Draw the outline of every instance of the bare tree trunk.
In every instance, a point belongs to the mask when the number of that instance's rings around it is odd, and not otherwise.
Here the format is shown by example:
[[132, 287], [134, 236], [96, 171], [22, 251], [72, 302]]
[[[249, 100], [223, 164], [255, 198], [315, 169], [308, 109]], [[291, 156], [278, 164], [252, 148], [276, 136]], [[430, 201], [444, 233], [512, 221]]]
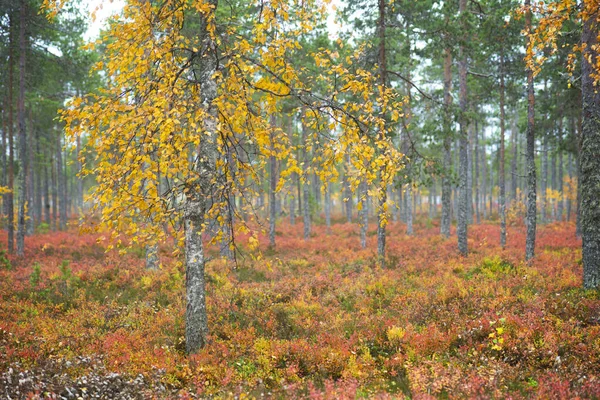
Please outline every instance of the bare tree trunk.
[[548, 169], [548, 138], [546, 133], [543, 140], [542, 154], [541, 167], [541, 205], [540, 222], [543, 224], [547, 222], [546, 213], [547, 213], [548, 205], [547, 191], [548, 189]]
[[52, 230], [58, 230], [58, 188], [57, 171], [56, 160], [52, 159], [51, 167], [52, 189]]
[[506, 218], [505, 179], [505, 89], [504, 66], [504, 53], [502, 48], [500, 56], [500, 138], [499, 161], [499, 199], [501, 230], [500, 244], [503, 249], [506, 247]]
[[302, 165], [304, 182], [303, 183], [303, 206], [304, 204], [303, 215], [304, 228], [303, 232], [305, 241], [310, 238], [311, 228], [310, 201], [309, 202], [310, 192], [310, 178], [309, 180], [310, 173], [308, 167], [309, 162], [309, 158], [307, 149], [308, 143], [308, 135], [307, 128], [304, 122], [302, 122], [302, 144], [303, 161]]
[[58, 133], [57, 138], [57, 148], [56, 152], [57, 162], [58, 197], [59, 215], [59, 230], [65, 230], [66, 228], [67, 217], [66, 190], [65, 178], [63, 170], [62, 149], [61, 139], [61, 135], [62, 134]]
[[[468, 144], [467, 121], [466, 115], [467, 109], [467, 57], [463, 43], [459, 47], [459, 83], [460, 89], [459, 93], [460, 113], [461, 111], [460, 120], [459, 165], [459, 201], [457, 231], [459, 252], [463, 255], [467, 255], [468, 251], [467, 240], [468, 210], [469, 212], [468, 198]], [[459, 0], [459, 12], [462, 17], [467, 13], [466, 0]]]
[[479, 178], [479, 139], [478, 122], [479, 121], [475, 120], [474, 143], [474, 155], [473, 153], [475, 180], [475, 205], [476, 223], [480, 225], [480, 201]]
[[[600, 208], [599, 204], [600, 194], [600, 135], [600, 93], [596, 88], [594, 75], [596, 71], [594, 67], [600, 54], [598, 50], [598, 20], [600, 16], [600, 10], [586, 3], [587, 8], [594, 10], [584, 22], [582, 37], [583, 52], [582, 75], [583, 122], [580, 170], [581, 198], [581, 227], [582, 237], [583, 283], [584, 288], [597, 288], [600, 284]], [[587, 0], [583, 3], [592, 2]]]
[[76, 204], [77, 212], [79, 213], [83, 212], [84, 199], [83, 198], [83, 178], [80, 176], [82, 168], [81, 159], [80, 161], [81, 153], [81, 140], [79, 135], [77, 135], [76, 142], [76, 155], [77, 181], [77, 185]]
[[33, 119], [31, 115], [31, 109], [29, 109], [29, 123], [30, 129], [28, 141], [27, 163], [28, 167], [26, 179], [27, 191], [26, 189], [27, 197], [27, 208], [26, 231], [26, 235], [30, 236], [34, 234], [34, 226], [36, 222], [34, 198], [34, 152], [36, 139], [33, 127]]
[[277, 211], [276, 200], [277, 172], [277, 165], [276, 158], [274, 154], [274, 132], [275, 126], [274, 115], [271, 118], [271, 130], [270, 134], [271, 148], [271, 154], [269, 157], [269, 167], [270, 171], [269, 176], [269, 245], [271, 248], [275, 248], [275, 228]]
[[517, 166], [518, 156], [517, 133], [517, 116], [513, 115], [511, 123], [511, 137], [512, 149], [511, 172], [511, 199], [514, 203], [517, 199], [518, 177]]
[[[482, 208], [483, 218], [485, 221], [488, 217], [487, 206], [487, 197], [488, 193], [487, 188], [488, 179], [487, 166], [487, 159], [486, 150], [485, 137], [483, 135], [481, 145], [481, 153], [482, 175]], [[484, 133], [485, 129], [481, 132]]]
[[325, 217], [326, 223], [327, 233], [330, 233], [331, 229], [331, 184], [328, 180], [325, 184]]
[[443, 151], [443, 165], [442, 188], [442, 212], [440, 228], [440, 233], [447, 238], [450, 236], [451, 216], [451, 195], [452, 191], [451, 184], [451, 157], [452, 129], [451, 111], [452, 99], [451, 93], [452, 87], [452, 75], [451, 71], [452, 59], [451, 50], [446, 47], [444, 61], [444, 128]]
[[26, 52], [27, 48], [25, 34], [26, 19], [25, 6], [25, 0], [20, 0], [19, 46], [20, 50], [19, 61], [19, 85], [18, 108], [19, 144], [19, 156], [21, 163], [18, 176], [19, 206], [18, 219], [17, 244], [17, 255], [21, 257], [24, 255], [25, 220], [25, 211], [27, 199], [27, 192], [26, 179], [28, 170], [27, 153], [26, 125], [25, 106], [25, 74]]
[[8, 141], [9, 145], [8, 178], [8, 187], [11, 192], [7, 194], [8, 236], [8, 252], [12, 254], [15, 249], [14, 244], [15, 240], [14, 235], [15, 234], [14, 229], [14, 132], [13, 109], [13, 105], [14, 59], [13, 17], [11, 17], [9, 21], [9, 61], [8, 84], [8, 103], [7, 107], [8, 113]]
[[48, 165], [44, 165], [43, 170], [44, 168], [44, 180], [43, 184], [44, 188], [43, 187], [44, 195], [44, 207], [45, 221], [49, 228], [51, 225], [51, 205], [49, 185], [50, 185], [50, 177], [48, 171], [49, 168]]
[[[570, 153], [568, 154], [567, 163], [567, 171], [569, 178], [570, 183], [571, 181], [572, 180], [574, 175], [573, 171], [573, 167], [572, 154]], [[572, 205], [570, 195], [566, 200], [566, 222], [570, 222], [571, 215], [572, 209]]]
[[473, 124], [469, 124], [468, 131], [467, 161], [468, 162], [467, 187], [467, 195], [468, 197], [467, 202], [468, 206], [467, 210], [467, 218], [468, 224], [473, 224], [474, 221], [473, 217], [474, 213], [473, 198], [473, 148], [472, 150], [473, 142]]
[[[531, 260], [535, 254], [536, 226], [536, 178], [535, 155], [535, 108], [534, 81], [533, 70], [528, 67], [527, 72], [528, 100], [527, 148], [527, 207], [526, 222], [527, 226], [526, 245], [526, 253], [525, 257], [527, 261]], [[531, 23], [532, 13], [529, 9], [526, 14], [526, 22], [525, 31], [531, 32]], [[531, 4], [530, 0], [525, 0], [525, 6], [529, 8]], [[528, 41], [533, 39], [529, 35]]]
[[406, 189], [405, 196], [407, 208], [406, 209], [406, 235], [412, 236], [414, 232], [413, 225], [413, 197], [412, 184], [408, 184]]
[[[378, 197], [379, 202], [377, 210], [377, 218], [378, 223], [377, 230], [377, 252], [380, 266], [383, 266], [385, 261], [387, 211], [385, 206], [387, 199], [387, 183], [383, 182], [384, 168], [383, 165], [379, 172], [380, 187]], [[382, 89], [386, 87], [387, 83], [386, 39], [386, 0], [378, 0], [378, 9], [379, 13], [378, 24], [379, 48], [378, 54], [379, 74], [379, 82]], [[385, 131], [379, 130], [379, 139], [383, 141], [385, 137]], [[408, 93], [409, 100], [408, 105], [410, 104], [410, 89]], [[410, 109], [408, 109], [407, 114], [410, 114]], [[410, 50], [410, 38], [408, 46]], [[409, 37], [408, 31], [406, 36]]]

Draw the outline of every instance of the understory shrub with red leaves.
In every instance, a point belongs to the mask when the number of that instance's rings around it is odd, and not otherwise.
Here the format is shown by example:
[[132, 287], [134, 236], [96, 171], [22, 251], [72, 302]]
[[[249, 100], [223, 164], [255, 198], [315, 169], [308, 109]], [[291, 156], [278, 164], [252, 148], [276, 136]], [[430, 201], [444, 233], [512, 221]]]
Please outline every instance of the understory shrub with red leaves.
[[456, 250], [456, 240], [440, 238], [437, 228], [418, 224], [415, 236], [405, 236], [403, 224], [390, 223], [388, 259], [384, 267], [379, 267], [374, 254], [376, 235], [368, 235], [368, 249], [361, 249], [358, 225], [336, 224], [328, 235], [324, 227], [316, 226], [312, 238], [302, 240], [302, 225], [279, 225], [276, 250], [268, 250], [264, 236], [260, 238], [261, 249], [244, 248], [244, 238], [239, 239], [243, 254], [235, 265], [219, 258], [217, 247], [207, 249], [213, 259], [207, 265], [207, 296], [210, 332], [209, 344], [197, 354], [189, 357], [184, 354], [184, 270], [170, 243], [160, 248], [161, 270], [145, 271], [143, 251], [105, 252], [96, 235], [72, 232], [39, 234], [26, 238], [25, 258], [7, 257], [12, 268], [0, 268], [0, 371], [63, 367], [60, 372], [74, 379], [91, 374], [90, 364], [73, 362], [80, 356], [95, 359], [107, 373], [146, 377], [148, 384], [165, 389], [152, 395], [165, 398], [250, 397], [333, 399], [376, 398], [600, 398], [600, 293], [581, 289], [581, 249], [573, 224], [559, 223], [543, 226], [539, 231], [536, 259], [529, 265], [523, 262], [524, 227], [509, 227], [508, 244], [504, 250], [499, 247], [499, 226], [491, 223], [471, 226], [468, 257], [460, 257]]

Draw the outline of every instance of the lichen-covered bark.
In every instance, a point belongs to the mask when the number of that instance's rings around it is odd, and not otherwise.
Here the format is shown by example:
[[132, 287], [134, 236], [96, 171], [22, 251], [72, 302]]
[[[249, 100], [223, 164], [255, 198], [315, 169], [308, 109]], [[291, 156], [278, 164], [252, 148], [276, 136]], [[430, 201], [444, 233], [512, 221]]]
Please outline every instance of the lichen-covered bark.
[[[533, 71], [528, 68], [527, 73], [528, 101], [527, 137], [526, 154], [527, 190], [527, 200], [526, 223], [527, 227], [526, 242], [526, 252], [525, 257], [527, 261], [531, 260], [535, 254], [536, 228], [536, 177], [535, 154], [535, 102], [533, 76]], [[531, 11], [526, 12], [526, 30], [531, 30]], [[530, 0], [525, 0], [525, 7], [530, 7]]]
[[600, 152], [600, 93], [594, 84], [593, 67], [599, 55], [598, 48], [598, 19], [600, 11], [596, 9], [583, 24], [582, 43], [585, 47], [582, 64], [582, 98], [583, 102], [582, 141], [580, 161], [580, 171], [581, 203], [580, 207], [582, 240], [583, 284], [584, 288], [595, 288], [600, 286]]
[[159, 270], [159, 264], [158, 245], [153, 244], [145, 246], [145, 261], [146, 269], [151, 270]]
[[208, 324], [206, 310], [205, 271], [205, 260], [202, 239], [202, 225], [204, 221], [204, 201], [199, 198], [187, 197], [185, 208], [185, 250], [186, 272], [186, 326], [185, 330], [186, 344], [186, 353], [191, 354], [196, 352], [206, 344], [208, 332]]
[[[198, 58], [196, 66], [202, 97], [202, 106], [207, 114], [202, 122], [206, 134], [202, 138], [198, 147], [198, 157], [193, 169], [197, 176], [196, 180], [189, 181], [187, 188], [185, 202], [183, 206], [185, 239], [186, 285], [186, 307], [185, 324], [186, 352], [190, 354], [195, 353], [206, 344], [208, 333], [208, 320], [206, 311], [205, 270], [205, 260], [202, 236], [206, 214], [210, 206], [209, 202], [214, 192], [214, 176], [216, 169], [216, 150], [215, 146], [217, 117], [217, 111], [213, 102], [217, 95], [217, 85], [214, 79], [214, 74], [216, 70], [215, 44], [209, 32], [208, 26], [210, 13], [200, 17], [199, 38], [202, 46], [201, 53], [203, 57]], [[212, 3], [216, 8], [216, 0]]]

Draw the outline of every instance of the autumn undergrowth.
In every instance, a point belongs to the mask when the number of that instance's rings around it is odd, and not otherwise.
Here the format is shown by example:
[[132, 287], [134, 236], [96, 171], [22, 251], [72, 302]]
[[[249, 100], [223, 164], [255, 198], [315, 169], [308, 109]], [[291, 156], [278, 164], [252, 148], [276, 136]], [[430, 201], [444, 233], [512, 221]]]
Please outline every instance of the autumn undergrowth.
[[[160, 247], [161, 270], [145, 271], [142, 251], [105, 252], [95, 236], [75, 233], [40, 233], [26, 239], [26, 258], [7, 257], [10, 268], [0, 267], [0, 371], [10, 368], [38, 368], [53, 360], [71, 360], [79, 356], [98, 358], [108, 370], [128, 375], [153, 376], [175, 396], [201, 395], [228, 398], [241, 394], [282, 398], [354, 398], [359, 397], [410, 398], [549, 398], [600, 398], [600, 293], [581, 289], [581, 251], [573, 223], [557, 223], [540, 227], [536, 258], [530, 266], [523, 262], [524, 227], [510, 227], [506, 250], [499, 248], [499, 226], [493, 223], [469, 227], [469, 257], [458, 256], [456, 238], [442, 239], [435, 224], [423, 219], [417, 224], [415, 236], [405, 236], [403, 224], [389, 223], [388, 260], [383, 268], [376, 265], [376, 236], [368, 235], [368, 250], [360, 249], [359, 227], [351, 224], [335, 224], [330, 235], [319, 225], [310, 239], [302, 240], [302, 225], [279, 224], [276, 250], [266, 253], [246, 248], [240, 238], [242, 253], [236, 265], [220, 260], [216, 249], [208, 249], [214, 258], [207, 266], [210, 344], [195, 356], [184, 355], [184, 274], [181, 264], [169, 244]], [[86, 375], [85, 365], [73, 363], [62, 372], [75, 377]], [[261, 238], [261, 249], [266, 250], [267, 239]]]

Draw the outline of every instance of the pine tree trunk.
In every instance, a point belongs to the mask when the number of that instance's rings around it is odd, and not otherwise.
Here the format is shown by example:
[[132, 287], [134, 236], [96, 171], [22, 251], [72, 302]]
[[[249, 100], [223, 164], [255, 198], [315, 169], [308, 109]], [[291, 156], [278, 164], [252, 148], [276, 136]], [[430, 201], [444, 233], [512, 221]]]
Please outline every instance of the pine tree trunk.
[[8, 234], [8, 252], [12, 254], [15, 250], [14, 213], [14, 132], [13, 109], [13, 105], [14, 59], [13, 17], [9, 18], [9, 60], [8, 83], [8, 104], [7, 108], [8, 114], [8, 142], [9, 150], [8, 173], [8, 188], [11, 192], [7, 194], [7, 198]]
[[[534, 80], [533, 71], [527, 68], [528, 108], [527, 139], [526, 157], [527, 167], [527, 204], [526, 223], [527, 227], [526, 244], [526, 253], [525, 257], [527, 261], [531, 260], [535, 254], [536, 228], [536, 177], [535, 154], [535, 109]], [[531, 32], [531, 23], [532, 13], [529, 9], [526, 14], [526, 22], [525, 31]], [[530, 8], [530, 0], [525, 0], [525, 6]], [[533, 40], [530, 36], [527, 40]]]
[[[387, 213], [385, 205], [387, 200], [387, 183], [383, 182], [384, 169], [383, 165], [379, 171], [380, 191], [378, 198], [379, 202], [377, 210], [377, 253], [380, 266], [384, 266], [385, 258]], [[386, 0], [378, 0], [379, 17], [378, 22], [379, 48], [378, 56], [379, 72], [379, 82], [382, 91], [387, 85], [387, 79], [386, 42]], [[379, 138], [382, 142], [385, 138], [385, 131], [379, 130]], [[406, 115], [411, 114], [409, 108]], [[409, 40], [409, 50], [410, 48], [410, 38]], [[410, 100], [410, 90], [408, 96]], [[407, 31], [407, 38], [409, 36]], [[410, 103], [409, 99], [408, 108]]]
[[452, 98], [451, 94], [452, 86], [452, 72], [451, 74], [452, 59], [451, 50], [446, 47], [444, 61], [444, 128], [443, 151], [443, 165], [442, 188], [442, 213], [440, 227], [440, 233], [447, 238], [450, 236], [451, 216], [451, 193], [452, 195], [451, 178], [452, 174], [451, 167], [452, 120], [451, 119], [451, 112]]
[[81, 174], [82, 166], [80, 158], [81, 154], [81, 139], [79, 135], [77, 135], [76, 142], [76, 153], [77, 183], [76, 206], [78, 214], [83, 212], [84, 201], [83, 196], [83, 178], [79, 175]]
[[325, 184], [325, 217], [326, 223], [327, 233], [330, 233], [331, 229], [331, 184], [328, 180]]
[[476, 223], [480, 225], [480, 201], [479, 178], [479, 139], [478, 122], [479, 121], [475, 120], [474, 143], [474, 155], [473, 153], [475, 180], [475, 199], [474, 203], [475, 205]]
[[512, 157], [511, 164], [511, 199], [514, 203], [517, 199], [518, 178], [517, 165], [518, 157], [517, 134], [517, 117], [516, 115], [512, 117], [511, 130]]
[[543, 224], [547, 222], [548, 197], [547, 199], [549, 165], [548, 158], [548, 138], [547, 133], [544, 137], [542, 150], [541, 171], [541, 205], [540, 222]]
[[467, 218], [468, 224], [473, 224], [474, 220], [473, 218], [474, 214], [473, 197], [473, 152], [472, 148], [473, 142], [473, 125], [469, 123], [468, 132], [467, 161], [468, 170], [467, 179], [467, 195], [468, 197], [467, 202], [468, 206], [467, 210]]
[[[468, 251], [467, 240], [468, 210], [469, 212], [468, 198], [468, 144], [467, 121], [466, 115], [467, 111], [467, 58], [464, 46], [462, 43], [459, 47], [459, 92], [460, 114], [459, 161], [459, 194], [458, 217], [457, 227], [458, 245], [459, 252], [463, 255], [467, 255]], [[464, 0], [459, 0], [459, 13], [463, 19], [467, 11], [466, 6], [468, 1]]]
[[[488, 193], [487, 188], [488, 177], [487, 168], [487, 160], [485, 140], [482, 140], [481, 145], [481, 154], [482, 176], [482, 210], [483, 218], [485, 221], [488, 217], [487, 204], [487, 197]], [[481, 132], [485, 133], [485, 129]], [[486, 139], [483, 136], [482, 139]]]
[[[582, 43], [584, 50], [582, 65], [582, 97], [583, 103], [582, 138], [580, 170], [581, 198], [581, 224], [582, 242], [583, 282], [584, 288], [597, 288], [600, 284], [600, 146], [600, 94], [594, 82], [595, 66], [600, 54], [598, 50], [598, 20], [600, 16], [600, 11], [596, 8], [584, 21], [582, 37]], [[586, 4], [588, 8], [594, 7]]]
[[25, 101], [25, 84], [26, 50], [27, 52], [25, 33], [26, 20], [25, 13], [25, 0], [20, 0], [19, 46], [20, 51], [19, 60], [19, 85], [18, 108], [19, 144], [19, 151], [20, 165], [18, 177], [19, 207], [18, 215], [17, 248], [17, 255], [21, 257], [24, 256], [24, 241], [26, 226], [25, 218], [26, 216], [26, 202], [28, 198], [27, 193], [26, 179], [28, 170], [26, 128]]
[[57, 168], [57, 164], [56, 160], [52, 159], [51, 166], [52, 191], [52, 230], [58, 230], [58, 191]]
[[63, 169], [62, 148], [61, 137], [60, 132], [57, 136], [56, 154], [57, 162], [58, 197], [59, 225], [59, 230], [64, 231], [66, 228], [66, 214], [67, 210], [66, 199], [66, 184]]
[[34, 231], [34, 226], [36, 222], [34, 198], [34, 152], [36, 139], [33, 127], [33, 120], [31, 116], [31, 110], [29, 110], [29, 123], [30, 129], [28, 141], [27, 164], [28, 165], [26, 181], [27, 189], [27, 206], [26, 233], [27, 237], [33, 235]]
[[505, 89], [504, 66], [504, 55], [503, 50], [501, 50], [500, 61], [500, 127], [499, 172], [499, 206], [500, 212], [501, 232], [500, 243], [502, 248], [504, 249], [506, 245], [506, 217], [505, 178]]
[[276, 244], [275, 239], [276, 210], [276, 197], [277, 175], [277, 165], [276, 158], [274, 154], [274, 133], [275, 125], [274, 116], [271, 117], [271, 130], [270, 134], [271, 146], [271, 154], [269, 157], [269, 171], [270, 169], [269, 178], [269, 246], [274, 249]]
[[50, 179], [48, 171], [49, 168], [48, 165], [44, 165], [43, 170], [44, 168], [44, 180], [43, 184], [44, 198], [44, 205], [45, 221], [49, 228], [51, 225], [51, 205], [49, 185], [50, 185]]
[[412, 186], [409, 184], [406, 189], [405, 196], [407, 208], [406, 209], [406, 235], [412, 236], [414, 232], [413, 225], [413, 195]]

